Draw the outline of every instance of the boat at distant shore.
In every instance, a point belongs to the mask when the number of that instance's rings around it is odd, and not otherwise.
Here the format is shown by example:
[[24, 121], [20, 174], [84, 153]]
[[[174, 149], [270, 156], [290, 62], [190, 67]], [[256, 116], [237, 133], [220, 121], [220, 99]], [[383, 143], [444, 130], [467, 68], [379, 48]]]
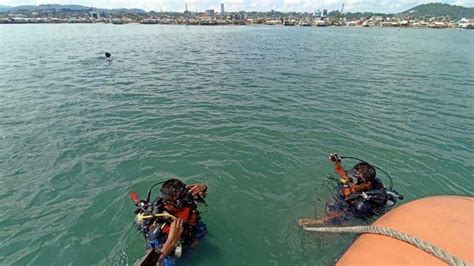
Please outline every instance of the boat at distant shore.
[[112, 19], [112, 20], [111, 22], [116, 25], [119, 25], [126, 24], [124, 20], [116, 18], [117, 19]]
[[463, 29], [474, 29], [474, 23], [463, 23], [462, 25], [461, 23], [459, 27]]
[[430, 24], [429, 27], [432, 28], [446, 28], [449, 26], [446, 23], [442, 22], [434, 22]]
[[296, 21], [294, 20], [285, 20], [284, 22], [284, 26], [294, 26], [296, 25]]
[[306, 27], [308, 26], [311, 26], [311, 23], [307, 21], [303, 21], [298, 25]]
[[325, 27], [330, 25], [330, 23], [328, 21], [324, 20], [318, 20], [315, 22], [315, 26], [321, 27]]

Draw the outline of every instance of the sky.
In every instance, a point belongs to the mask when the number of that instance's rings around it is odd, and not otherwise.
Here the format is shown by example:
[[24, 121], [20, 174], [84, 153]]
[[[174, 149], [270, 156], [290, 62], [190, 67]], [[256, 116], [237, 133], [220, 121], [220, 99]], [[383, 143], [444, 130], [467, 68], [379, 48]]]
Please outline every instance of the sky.
[[[433, 0], [338, 0], [237, 0], [0, 0], [0, 5], [14, 6], [21, 5], [58, 4], [76, 4], [101, 8], [139, 8], [148, 11], [176, 11], [181, 12], [185, 10], [185, 3], [188, 3], [188, 9], [192, 11], [202, 11], [206, 9], [214, 9], [220, 12], [220, 4], [224, 3], [226, 11], [267, 11], [274, 10], [287, 12], [291, 11], [306, 12], [312, 12], [319, 9], [340, 10], [343, 2], [345, 5], [344, 12], [350, 12], [365, 11], [389, 13], [397, 13], [403, 11], [420, 4], [433, 2]], [[468, 7], [474, 7], [474, 0], [443, 0], [444, 3], [453, 4]]]

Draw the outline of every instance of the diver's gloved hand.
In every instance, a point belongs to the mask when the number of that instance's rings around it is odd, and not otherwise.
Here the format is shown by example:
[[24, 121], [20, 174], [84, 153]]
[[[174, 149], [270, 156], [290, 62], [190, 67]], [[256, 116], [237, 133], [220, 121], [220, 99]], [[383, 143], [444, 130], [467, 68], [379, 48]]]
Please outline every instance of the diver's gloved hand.
[[188, 185], [187, 188], [189, 192], [192, 196], [196, 196], [205, 197], [205, 194], [207, 190], [207, 186], [204, 184], [190, 184], [192, 185]]
[[329, 160], [333, 162], [337, 162], [339, 163], [341, 162], [341, 158], [335, 153], [331, 153], [329, 156]]

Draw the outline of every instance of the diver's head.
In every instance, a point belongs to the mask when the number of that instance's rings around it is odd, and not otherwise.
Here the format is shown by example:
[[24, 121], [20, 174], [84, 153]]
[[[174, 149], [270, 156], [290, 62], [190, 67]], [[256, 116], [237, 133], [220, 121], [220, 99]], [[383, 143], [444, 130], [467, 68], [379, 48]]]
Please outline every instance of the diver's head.
[[177, 179], [170, 179], [165, 182], [160, 190], [162, 199], [167, 207], [171, 207], [178, 210], [184, 208], [185, 198], [187, 194], [187, 189], [184, 183]]
[[106, 58], [110, 58], [111, 57], [111, 53], [107, 52], [105, 52], [105, 54]]
[[362, 182], [367, 182], [371, 181], [375, 178], [376, 174], [375, 168], [371, 165], [365, 162], [361, 162], [357, 164], [348, 172], [348, 175], [352, 182], [356, 184]]

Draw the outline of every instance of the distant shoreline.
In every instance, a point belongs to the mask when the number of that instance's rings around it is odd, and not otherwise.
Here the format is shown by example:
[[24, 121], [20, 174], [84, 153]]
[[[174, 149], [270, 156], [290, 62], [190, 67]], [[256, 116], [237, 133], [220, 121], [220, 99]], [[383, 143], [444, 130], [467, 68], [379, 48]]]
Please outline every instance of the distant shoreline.
[[373, 16], [369, 18], [361, 18], [353, 20], [340, 19], [332, 19], [325, 17], [280, 18], [246, 18], [242, 16], [227, 17], [223, 16], [191, 16], [171, 17], [165, 16], [133, 18], [126, 17], [116, 18], [109, 18], [101, 17], [94, 13], [91, 17], [80, 16], [71, 17], [33, 16], [28, 16], [21, 14], [11, 14], [7, 17], [0, 17], [0, 24], [111, 24], [122, 25], [126, 24], [167, 25], [189, 25], [210, 26], [245, 25], [289, 26], [316, 27], [341, 26], [344, 27], [385, 27], [408, 28], [455, 28], [474, 29], [474, 20], [464, 18], [460, 20], [456, 21], [444, 18], [415, 19], [409, 18], [385, 18], [381, 16]]
[[101, 22], [1, 22], [0, 20], [0, 25], [39, 25], [43, 24], [52, 25], [50, 24], [61, 25], [67, 24], [69, 25], [74, 24], [89, 25], [93, 24], [98, 25], [114, 25], [118, 26], [129, 25], [154, 25], [167, 26], [171, 25], [178, 26], [201, 26], [205, 27], [226, 26], [250, 26], [273, 27], [289, 27], [322, 28], [332, 27], [343, 28], [392, 28], [423, 29], [474, 29], [474, 27], [463, 27], [455, 26], [457, 27], [449, 26], [404, 26], [394, 25], [386, 26], [374, 25], [370, 26], [356, 25], [326, 25], [322, 26], [312, 25], [295, 25], [273, 24], [192, 24], [170, 23], [151, 23], [131, 22], [123, 23]]
[[399, 13], [350, 12], [344, 12], [344, 3], [339, 10], [333, 10], [323, 9], [310, 12], [256, 11], [226, 11], [224, 3], [222, 3], [219, 10], [211, 9], [191, 11], [187, 9], [183, 12], [170, 11], [166, 12], [147, 11], [140, 9], [131, 9], [121, 8], [117, 9], [97, 8], [78, 5], [65, 5], [55, 4], [20, 6], [14, 7], [0, 6], [0, 24], [61, 24], [66, 23], [77, 24], [101, 23], [122, 24], [149, 24], [219, 26], [228, 25], [261, 25], [276, 26], [280, 25], [289, 26], [319, 27], [336, 26], [359, 27], [388, 27], [411, 28], [453, 28], [474, 29], [474, 8], [439, 3], [421, 4]]

